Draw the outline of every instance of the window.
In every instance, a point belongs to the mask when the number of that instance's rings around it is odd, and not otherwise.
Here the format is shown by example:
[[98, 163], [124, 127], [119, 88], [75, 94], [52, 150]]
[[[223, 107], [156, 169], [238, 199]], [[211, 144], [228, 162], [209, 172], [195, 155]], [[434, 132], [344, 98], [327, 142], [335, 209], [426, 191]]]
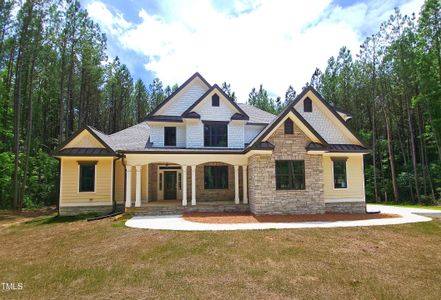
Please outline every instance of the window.
[[204, 185], [205, 189], [228, 189], [228, 166], [205, 166], [204, 169]]
[[276, 189], [281, 190], [301, 190], [305, 189], [305, 166], [303, 160], [298, 160], [288, 161], [283, 160], [279, 161], [276, 161]]
[[334, 187], [336, 189], [343, 189], [347, 188], [347, 181], [346, 166], [346, 162], [347, 158], [333, 158], [333, 167]]
[[88, 161], [86, 162], [78, 162], [79, 166], [79, 192], [94, 192], [95, 190], [95, 166], [97, 162], [95, 161]]
[[159, 173], [159, 190], [162, 191], [163, 181], [163, 173]]
[[164, 145], [167, 146], [176, 146], [176, 127], [164, 127]]
[[284, 123], [284, 133], [287, 134], [293, 134], [294, 132], [293, 122], [292, 120], [288, 118]]
[[217, 106], [218, 108], [219, 104], [219, 96], [216, 94], [215, 93], [212, 97], [212, 106]]
[[228, 142], [227, 133], [227, 126], [229, 126], [225, 123], [205, 123], [204, 126], [204, 146], [207, 147], [227, 147]]
[[304, 101], [304, 112], [312, 112], [312, 102], [310, 98], [306, 98]]

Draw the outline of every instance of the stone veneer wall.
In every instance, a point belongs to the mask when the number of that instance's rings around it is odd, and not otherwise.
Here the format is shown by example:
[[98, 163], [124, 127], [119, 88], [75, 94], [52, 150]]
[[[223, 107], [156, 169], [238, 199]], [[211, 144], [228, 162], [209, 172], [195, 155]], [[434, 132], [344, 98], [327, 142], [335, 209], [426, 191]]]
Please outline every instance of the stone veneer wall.
[[[275, 145], [275, 149], [271, 155], [254, 155], [249, 158], [249, 187], [250, 209], [253, 214], [316, 214], [325, 212], [325, 206], [323, 194], [323, 176], [322, 157], [319, 155], [307, 155], [305, 148], [310, 140], [296, 125], [294, 129], [294, 134], [284, 134], [284, 127], [282, 123], [268, 141]], [[275, 160], [305, 160], [305, 190], [276, 190]]]
[[[196, 167], [196, 201], [199, 202], [226, 201], [234, 201], [235, 193], [235, 187], [234, 166], [229, 164], [214, 162], [202, 164]], [[205, 189], [204, 184], [204, 166], [228, 166], [228, 189]], [[242, 167], [239, 167], [239, 196], [242, 204]], [[188, 173], [189, 173], [187, 181], [188, 185], [188, 198], [191, 202], [191, 168], [189, 167]]]
[[326, 212], [333, 213], [365, 213], [366, 211], [366, 203], [364, 202], [329, 202], [325, 204], [326, 208]]
[[111, 205], [106, 206], [102, 205], [104, 206], [86, 206], [60, 207], [59, 210], [59, 214], [62, 216], [71, 216], [75, 215], [93, 213], [104, 214], [111, 213], [113, 210], [113, 206]]

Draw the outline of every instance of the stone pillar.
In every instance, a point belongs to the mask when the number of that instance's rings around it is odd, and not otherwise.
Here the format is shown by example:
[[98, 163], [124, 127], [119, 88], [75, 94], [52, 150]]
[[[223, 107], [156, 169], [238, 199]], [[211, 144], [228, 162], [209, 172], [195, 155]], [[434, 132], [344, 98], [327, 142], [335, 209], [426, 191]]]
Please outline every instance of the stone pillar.
[[187, 165], [182, 165], [182, 206], [187, 206]]
[[247, 165], [243, 165], [242, 167], [243, 179], [243, 203], [246, 204], [248, 203], [247, 186]]
[[125, 207], [131, 207], [131, 172], [132, 166], [126, 165], [126, 198]]
[[192, 205], [196, 205], [196, 165], [191, 165], [191, 188], [192, 186], [191, 195], [191, 203]]
[[238, 165], [234, 165], [234, 169], [235, 185], [235, 204], [239, 204], [240, 203], [239, 196], [239, 167]]
[[136, 194], [135, 203], [135, 207], [140, 207], [141, 205], [141, 166], [137, 165], [136, 167], [135, 165], [136, 173], [136, 177], [135, 188]]

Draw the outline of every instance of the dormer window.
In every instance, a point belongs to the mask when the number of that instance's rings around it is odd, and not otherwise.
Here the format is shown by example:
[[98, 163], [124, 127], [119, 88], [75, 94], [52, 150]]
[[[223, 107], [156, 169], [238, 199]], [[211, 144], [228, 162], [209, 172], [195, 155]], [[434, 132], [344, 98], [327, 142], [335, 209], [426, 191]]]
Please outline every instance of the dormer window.
[[310, 98], [306, 98], [305, 100], [304, 98], [304, 112], [312, 112], [312, 102]]
[[287, 134], [293, 134], [294, 132], [293, 121], [289, 118], [285, 120], [284, 125], [284, 133]]
[[176, 146], [176, 127], [164, 127], [164, 146]]
[[212, 97], [212, 106], [214, 106], [218, 107], [219, 105], [219, 96], [216, 94], [215, 93]]

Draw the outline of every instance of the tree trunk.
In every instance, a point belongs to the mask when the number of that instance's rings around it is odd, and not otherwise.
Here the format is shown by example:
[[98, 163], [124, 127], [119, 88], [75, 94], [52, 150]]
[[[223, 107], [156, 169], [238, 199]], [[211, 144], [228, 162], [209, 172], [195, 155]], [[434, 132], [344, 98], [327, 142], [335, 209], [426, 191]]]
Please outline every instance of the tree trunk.
[[390, 120], [388, 113], [386, 112], [384, 108], [383, 109], [383, 110], [385, 118], [386, 127], [387, 141], [388, 149], [389, 161], [391, 173], [391, 177], [393, 190], [394, 200], [395, 202], [399, 202], [399, 195], [397, 181], [396, 174], [394, 149], [393, 148], [393, 140], [391, 127]]

